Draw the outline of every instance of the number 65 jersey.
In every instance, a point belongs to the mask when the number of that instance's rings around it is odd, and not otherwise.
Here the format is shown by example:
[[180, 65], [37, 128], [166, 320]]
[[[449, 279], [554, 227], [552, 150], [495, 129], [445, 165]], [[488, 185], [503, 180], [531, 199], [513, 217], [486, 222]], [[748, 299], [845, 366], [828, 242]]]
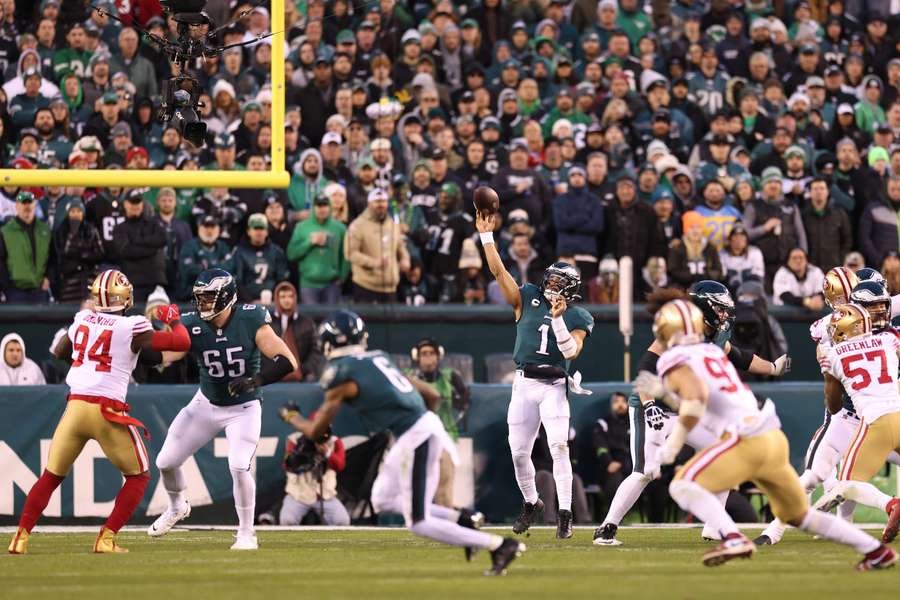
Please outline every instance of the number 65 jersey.
[[132, 351], [131, 344], [134, 337], [142, 333], [153, 331], [151, 324], [144, 316], [131, 316], [83, 310], [76, 314], [67, 332], [72, 344], [72, 364], [65, 380], [72, 394], [99, 396], [124, 402], [129, 382], [140, 352]]
[[890, 329], [883, 332], [871, 334], [851, 339], [830, 347], [822, 363], [822, 371], [831, 375], [840, 381], [853, 402], [856, 411], [868, 423], [872, 423], [883, 415], [900, 410], [900, 395], [897, 378], [899, 360], [896, 352], [900, 346], [900, 338], [895, 330]]

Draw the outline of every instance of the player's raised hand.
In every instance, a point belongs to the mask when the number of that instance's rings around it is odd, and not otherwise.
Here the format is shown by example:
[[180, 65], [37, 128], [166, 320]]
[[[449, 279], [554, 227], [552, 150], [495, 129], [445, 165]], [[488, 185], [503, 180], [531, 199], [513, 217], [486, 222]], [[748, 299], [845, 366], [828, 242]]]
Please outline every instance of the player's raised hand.
[[562, 295], [556, 295], [552, 303], [551, 310], [551, 316], [554, 318], [559, 317], [563, 315], [567, 308], [567, 303], [565, 299]]
[[480, 210], [476, 212], [475, 224], [476, 230], [480, 233], [484, 233], [493, 232], [495, 227], [495, 214], [486, 214]]
[[180, 319], [180, 312], [178, 306], [175, 304], [168, 304], [170, 305], [156, 307], [156, 318], [164, 324], [169, 324], [172, 322]]

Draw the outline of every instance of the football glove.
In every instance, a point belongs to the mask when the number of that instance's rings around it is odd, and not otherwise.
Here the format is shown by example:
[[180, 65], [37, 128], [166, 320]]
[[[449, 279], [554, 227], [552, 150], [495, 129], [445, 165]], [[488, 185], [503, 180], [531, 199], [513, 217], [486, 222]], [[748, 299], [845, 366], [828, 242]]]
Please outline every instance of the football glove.
[[156, 319], [165, 324], [169, 324], [172, 322], [180, 319], [180, 312], [178, 306], [175, 304], [170, 304], [168, 305], [156, 307]]
[[680, 448], [676, 448], [664, 443], [657, 451], [656, 460], [660, 465], [668, 465], [674, 463], [680, 451]]
[[261, 385], [258, 376], [250, 376], [233, 380], [229, 382], [227, 388], [230, 396], [234, 397], [242, 394], [251, 392]]
[[786, 373], [790, 372], [791, 365], [791, 361], [790, 357], [784, 354], [779, 357], [773, 362], [773, 370], [772, 375], [778, 377], [782, 376]]
[[278, 410], [279, 417], [284, 421], [287, 421], [294, 416], [302, 415], [299, 408], [294, 402], [290, 401], [280, 407]]
[[663, 398], [666, 393], [662, 380], [659, 376], [648, 371], [640, 371], [634, 382], [634, 390], [636, 393], [656, 399]]
[[665, 413], [662, 408], [658, 406], [654, 401], [644, 406], [644, 415], [648, 426], [657, 431], [662, 430], [665, 424]]

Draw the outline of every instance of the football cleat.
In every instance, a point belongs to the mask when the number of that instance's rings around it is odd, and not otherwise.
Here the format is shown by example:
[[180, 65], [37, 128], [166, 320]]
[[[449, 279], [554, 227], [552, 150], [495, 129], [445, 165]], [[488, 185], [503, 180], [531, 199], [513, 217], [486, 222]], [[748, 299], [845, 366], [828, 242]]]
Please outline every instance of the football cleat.
[[191, 512], [191, 507], [189, 501], [185, 500], [181, 508], [175, 511], [171, 507], [166, 509], [150, 526], [147, 531], [147, 534], [152, 537], [160, 537], [166, 534], [173, 528], [175, 524], [189, 516]]
[[604, 545], [609, 546], [615, 546], [620, 545], [623, 543], [616, 539], [617, 525], [610, 523], [605, 523], [599, 528], [595, 529], [592, 544], [600, 546]]
[[8, 550], [9, 554], [26, 554], [29, 535], [29, 533], [25, 528], [19, 527], [12, 538]]
[[510, 563], [525, 552], [526, 548], [525, 544], [513, 538], [505, 538], [499, 547], [491, 552], [491, 559], [492, 563], [491, 568], [483, 573], [487, 576], [501, 576], [506, 574], [506, 569]]
[[710, 567], [719, 566], [730, 560], [737, 558], [750, 558], [756, 552], [756, 547], [752, 541], [742, 534], [738, 533], [733, 533], [727, 535], [721, 544], [703, 555], [702, 561], [704, 565]]
[[890, 543], [896, 538], [900, 529], [900, 498], [894, 498], [887, 504], [888, 519], [887, 523], [883, 531], [882, 540], [885, 543]]
[[865, 571], [885, 569], [893, 567], [897, 561], [897, 554], [892, 548], [883, 545], [869, 553], [857, 564], [856, 569], [859, 571]]
[[517, 534], [521, 534], [527, 531], [531, 526], [539, 514], [543, 513], [544, 507], [542, 500], [538, 499], [535, 503], [523, 502], [522, 509], [513, 526], [513, 532]]
[[765, 534], [761, 534], [756, 538], [753, 541], [756, 546], [774, 545], [773, 542], [769, 536]]
[[845, 501], [845, 497], [833, 489], [831, 492], [826, 492], [815, 504], [813, 508], [823, 512], [830, 512], [834, 510]]
[[775, 545], [781, 541], [785, 533], [786, 527], [780, 520], [776, 519], [770, 523], [754, 541], [754, 544], [758, 546], [771, 545]]
[[557, 527], [556, 535], [557, 539], [570, 539], [573, 535], [573, 529], [572, 525], [573, 521], [573, 513], [569, 510], [558, 510]]
[[258, 550], [259, 547], [257, 538], [255, 533], [246, 533], [238, 532], [236, 535], [236, 540], [230, 548], [232, 550]]
[[93, 553], [129, 553], [127, 549], [120, 547], [117, 543], [115, 538], [116, 534], [105, 527], [102, 527], [95, 542], [93, 549]]
[[708, 542], [711, 541], [721, 541], [722, 538], [720, 533], [707, 524], [704, 524], [701, 534], [701, 539]]
[[[485, 520], [483, 513], [463, 508], [459, 510], [460, 515], [457, 524], [463, 527], [479, 530], [484, 524]], [[470, 562], [477, 553], [480, 548], [465, 546], [464, 551], [466, 560]]]

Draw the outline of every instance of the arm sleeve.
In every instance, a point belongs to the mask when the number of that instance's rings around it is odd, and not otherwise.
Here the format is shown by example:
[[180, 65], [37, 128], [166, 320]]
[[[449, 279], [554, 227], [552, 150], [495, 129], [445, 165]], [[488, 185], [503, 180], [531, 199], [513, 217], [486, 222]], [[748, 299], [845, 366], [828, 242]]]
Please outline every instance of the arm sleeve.
[[729, 359], [739, 371], [748, 371], [754, 355], [751, 351], [739, 348], [732, 344], [728, 356]]
[[328, 467], [337, 472], [341, 472], [345, 469], [346, 463], [346, 456], [345, 447], [341, 439], [342, 438], [336, 438], [333, 450], [328, 460]]
[[648, 371], [652, 373], [657, 373], [657, 364], [660, 356], [648, 349], [637, 362], [637, 368], [638, 372], [643, 371]]

